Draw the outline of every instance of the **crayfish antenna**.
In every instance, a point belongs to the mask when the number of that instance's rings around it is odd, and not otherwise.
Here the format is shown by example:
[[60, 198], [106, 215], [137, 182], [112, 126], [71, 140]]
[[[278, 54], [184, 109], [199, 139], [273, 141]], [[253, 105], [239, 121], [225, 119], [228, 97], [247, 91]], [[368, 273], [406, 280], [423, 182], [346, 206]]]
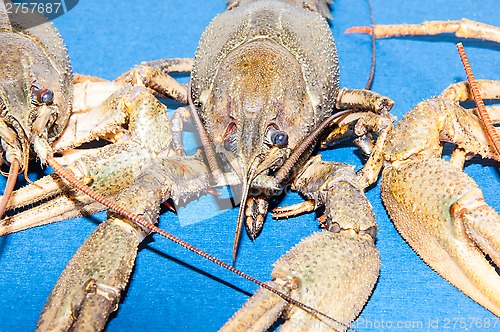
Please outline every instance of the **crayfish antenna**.
[[355, 26], [345, 30], [344, 34], [345, 32], [346, 34], [359, 33], [372, 35], [372, 31], [373, 31], [372, 27], [368, 26]]
[[[373, 83], [375, 73], [376, 61], [376, 40], [375, 36], [371, 33], [371, 66], [369, 76], [366, 84], [365, 87], [366, 90], [371, 90]], [[370, 13], [370, 18], [372, 28], [375, 25], [374, 20], [373, 9], [370, 1], [368, 0], [368, 4]]]
[[371, 90], [374, 78], [375, 73], [376, 61], [376, 43], [375, 45], [376, 36], [372, 32], [375, 25], [374, 20], [373, 10], [370, 0], [367, 1], [369, 8], [370, 16], [370, 20], [371, 26], [359, 26], [351, 27], [343, 32], [347, 34], [358, 33], [367, 34], [371, 36], [371, 52], [372, 50], [371, 59], [371, 64], [369, 76], [365, 88], [367, 90]]
[[7, 181], [2, 198], [0, 202], [0, 219], [2, 219], [9, 201], [12, 195], [17, 179], [18, 174], [20, 167], [20, 163], [15, 157], [11, 163], [8, 176]]
[[[248, 178], [245, 178], [242, 187], [243, 191], [239, 209], [233, 245], [232, 257], [233, 263], [233, 267], [236, 263], [239, 243], [241, 236], [241, 230], [242, 232], [244, 218], [246, 218], [245, 214], [246, 208], [246, 204], [250, 187]], [[253, 234], [249, 236], [253, 239], [255, 238]]]
[[472, 95], [477, 107], [479, 117], [489, 137], [492, 142], [495, 149], [496, 153], [500, 155], [500, 138], [492, 122], [488, 112], [485, 106], [479, 90], [469, 61], [462, 43], [457, 43], [457, 47], [467, 78]]

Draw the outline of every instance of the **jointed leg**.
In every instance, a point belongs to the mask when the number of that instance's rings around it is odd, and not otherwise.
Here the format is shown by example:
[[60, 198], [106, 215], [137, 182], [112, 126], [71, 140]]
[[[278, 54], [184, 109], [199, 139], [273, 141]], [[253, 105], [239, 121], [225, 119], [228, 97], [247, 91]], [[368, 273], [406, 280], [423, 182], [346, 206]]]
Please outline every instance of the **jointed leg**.
[[461, 38], [467, 38], [487, 40], [495, 42], [500, 42], [500, 28], [486, 24], [470, 20], [464, 18], [456, 21], [430, 21], [419, 24], [404, 24], [382, 25], [375, 25], [373, 28], [365, 26], [353, 27], [347, 30], [346, 33], [363, 33], [372, 34], [377, 38], [386, 38], [406, 36], [427, 35], [434, 35], [446, 33], [452, 33]]
[[181, 84], [169, 75], [172, 72], [190, 72], [192, 69], [192, 58], [180, 58], [178, 59], [166, 59], [147, 62], [144, 62], [122, 75], [115, 80], [116, 82], [129, 83], [135, 86], [144, 86], [161, 95], [176, 100], [185, 105], [188, 105], [187, 91], [187, 87]]

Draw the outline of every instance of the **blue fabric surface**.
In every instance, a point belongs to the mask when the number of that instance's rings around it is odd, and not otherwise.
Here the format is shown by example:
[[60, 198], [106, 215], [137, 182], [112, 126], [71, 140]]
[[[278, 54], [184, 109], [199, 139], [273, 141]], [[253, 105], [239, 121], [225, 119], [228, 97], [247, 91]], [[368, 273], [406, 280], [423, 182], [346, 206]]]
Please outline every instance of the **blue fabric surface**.
[[[203, 30], [214, 16], [225, 9], [224, 1], [171, 0], [167, 1], [110, 1], [82, 0], [72, 11], [54, 21], [67, 44], [75, 72], [112, 79], [142, 61], [162, 58], [191, 57]], [[134, 274], [117, 313], [112, 315], [107, 331], [144, 331], [149, 330], [212, 331], [217, 329], [245, 302], [256, 286], [225, 271], [158, 236], [154, 236], [139, 252]], [[376, 214], [379, 227], [377, 242], [382, 261], [381, 273], [376, 289], [355, 325], [357, 331], [396, 330], [453, 330], [457, 331], [500, 330], [500, 323], [496, 317], [458, 291], [424, 264], [395, 230], [382, 205], [377, 186], [367, 192]], [[0, 332], [33, 330], [44, 303], [63, 268], [79, 246], [105, 216], [101, 213], [96, 216], [71, 220], [10, 235], [0, 239]], [[455, 46], [457, 38], [448, 35], [440, 37], [381, 40], [377, 42], [377, 69], [373, 90], [393, 98], [397, 104], [392, 111], [399, 118], [420, 101], [440, 93], [448, 84], [466, 79]], [[468, 18], [499, 26], [498, 0], [470, 1], [416, 1], [372, 0], [376, 23], [417, 23], [427, 20]], [[362, 35], [344, 35], [343, 31], [352, 25], [369, 25], [369, 10], [365, 0], [338, 0], [332, 8], [332, 30], [336, 39], [341, 67], [341, 85], [352, 88], [364, 88], [370, 67], [370, 38]], [[269, 218], [261, 235], [253, 244], [246, 235], [242, 238], [237, 267], [261, 280], [268, 280], [273, 262], [303, 237], [318, 229], [313, 213], [281, 222]], [[184, 227], [178, 219], [190, 215], [200, 218], [209, 214], [211, 198], [205, 198], [181, 210], [179, 218], [169, 211], [161, 216], [160, 226], [166, 230], [223, 260], [230, 263], [237, 208]], [[500, 79], [500, 59], [499, 46], [492, 43], [465, 40], [465, 46], [477, 78]], [[476, 180], [484, 192], [487, 202], [500, 211], [498, 163], [479, 161], [466, 166], [466, 172]], [[352, 147], [324, 152], [325, 159], [348, 162], [359, 168], [362, 162]], [[299, 195], [289, 195], [279, 204], [286, 205], [301, 201]]]

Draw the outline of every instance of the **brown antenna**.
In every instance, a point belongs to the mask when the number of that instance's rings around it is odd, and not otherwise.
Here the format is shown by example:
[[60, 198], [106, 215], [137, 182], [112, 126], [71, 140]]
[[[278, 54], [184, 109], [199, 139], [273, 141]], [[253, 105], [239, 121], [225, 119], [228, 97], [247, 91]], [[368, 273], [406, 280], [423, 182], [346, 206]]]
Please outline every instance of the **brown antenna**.
[[462, 43], [457, 43], [457, 48], [466, 73], [470, 89], [474, 100], [477, 106], [478, 114], [495, 149], [496, 153], [500, 155], [500, 138], [498, 134], [496, 129], [492, 123], [491, 119], [482, 99], [478, 86], [464, 48]]
[[14, 158], [11, 163], [8, 175], [7, 181], [2, 198], [0, 202], [0, 220], [4, 214], [9, 201], [12, 195], [16, 182], [20, 166], [20, 163], [17, 158]]

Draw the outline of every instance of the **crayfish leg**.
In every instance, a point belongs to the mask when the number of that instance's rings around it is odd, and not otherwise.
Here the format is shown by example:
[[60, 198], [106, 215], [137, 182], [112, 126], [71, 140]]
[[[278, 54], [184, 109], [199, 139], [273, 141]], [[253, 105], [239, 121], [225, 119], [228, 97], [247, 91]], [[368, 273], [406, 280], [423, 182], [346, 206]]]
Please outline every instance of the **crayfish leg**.
[[193, 64], [193, 59], [189, 58], [176, 58], [172, 59], [163, 59], [146, 62], [144, 62], [118, 77], [114, 82], [129, 83], [135, 86], [144, 86], [165, 97], [171, 98], [185, 105], [188, 105], [187, 87], [179, 82], [169, 75], [172, 72], [177, 72], [181, 73], [186, 72], [191, 72]]
[[407, 36], [428, 35], [434, 35], [446, 33], [452, 33], [461, 38], [466, 38], [487, 40], [495, 42], [500, 42], [500, 29], [497, 27], [463, 18], [462, 20], [448, 21], [429, 21], [418, 24], [402, 24], [374, 25], [373, 27], [361, 26], [352, 27], [346, 30], [345, 33], [363, 33], [372, 35], [376, 38], [387, 38]]

